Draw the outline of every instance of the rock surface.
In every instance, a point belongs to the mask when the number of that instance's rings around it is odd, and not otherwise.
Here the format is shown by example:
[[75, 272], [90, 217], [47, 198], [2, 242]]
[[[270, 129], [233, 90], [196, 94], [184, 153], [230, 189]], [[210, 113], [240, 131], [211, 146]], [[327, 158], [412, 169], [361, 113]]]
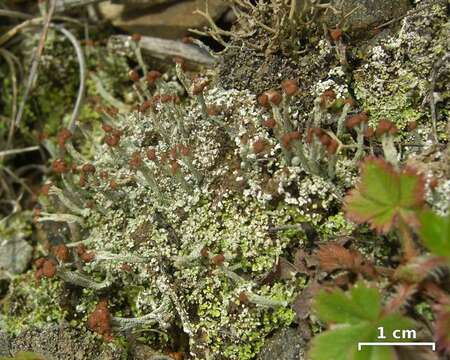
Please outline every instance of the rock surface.
[[[344, 0], [342, 9], [344, 16], [352, 12], [350, 16], [346, 20], [343, 27], [355, 31], [367, 30], [371, 25], [379, 25], [392, 19], [405, 15], [406, 13], [411, 7], [410, 1], [406, 0]], [[340, 17], [335, 15], [331, 11], [327, 11], [322, 18], [328, 27], [335, 27], [340, 21]], [[331, 4], [335, 5], [339, 1], [334, 0]]]
[[9, 350], [9, 337], [6, 332], [0, 330], [0, 356], [8, 356], [10, 355]]
[[82, 332], [67, 325], [50, 325], [43, 328], [34, 328], [23, 332], [11, 340], [10, 350], [13, 355], [20, 351], [32, 351], [42, 355], [48, 360], [120, 360], [124, 355], [124, 350], [110, 344], [99, 345], [99, 343], [89, 332]]
[[265, 345], [258, 356], [256, 360], [301, 360], [305, 359], [307, 344], [298, 333], [295, 329], [289, 328], [285, 328], [274, 335]]
[[9, 239], [0, 239], [0, 270], [2, 269], [12, 273], [21, 273], [25, 271], [31, 259], [32, 255], [32, 246], [29, 244], [19, 236], [14, 236]]
[[[198, 9], [205, 11], [206, 4], [206, 0], [197, 0], [195, 1], [184, 1], [172, 3], [172, 2], [155, 7], [150, 4], [146, 7], [141, 3], [136, 6], [131, 5], [114, 4], [110, 2], [104, 2], [99, 4], [99, 9], [103, 17], [107, 20], [111, 21], [113, 25], [131, 33], [138, 33], [145, 35], [173, 39], [180, 38], [189, 34], [188, 28], [200, 28], [207, 25], [206, 19], [199, 15], [192, 13]], [[217, 19], [226, 11], [228, 7], [224, 1], [218, 0], [208, 0], [208, 12], [213, 19]]]

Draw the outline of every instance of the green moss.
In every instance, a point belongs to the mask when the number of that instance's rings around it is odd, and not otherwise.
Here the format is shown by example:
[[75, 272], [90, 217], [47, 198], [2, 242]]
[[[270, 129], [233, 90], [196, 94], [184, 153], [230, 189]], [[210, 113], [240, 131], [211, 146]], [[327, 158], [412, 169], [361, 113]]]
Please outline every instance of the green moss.
[[333, 240], [337, 236], [342, 236], [349, 235], [354, 229], [356, 226], [347, 220], [342, 212], [340, 212], [335, 215], [327, 217], [323, 224], [320, 225], [319, 230], [320, 238], [325, 241], [329, 240]]
[[429, 303], [423, 302], [418, 302], [414, 307], [415, 312], [416, 312], [431, 322], [435, 320], [435, 319], [432, 308]]
[[23, 238], [27, 238], [31, 237], [32, 233], [32, 211], [22, 211], [15, 213], [7, 219], [1, 219], [4, 221], [0, 221], [0, 239], [8, 239], [15, 236]]
[[2, 306], [0, 319], [1, 319], [7, 332], [17, 334], [22, 330], [34, 326], [38, 327], [51, 322], [58, 322], [62, 320], [66, 317], [66, 312], [60, 307], [59, 302], [61, 295], [61, 281], [57, 279], [41, 279], [40, 284], [36, 287], [33, 273], [30, 272], [16, 277], [10, 284], [10, 291]]
[[[195, 329], [209, 329], [203, 345], [215, 354], [222, 354], [228, 359], [241, 359], [246, 360], [253, 359], [264, 344], [264, 339], [276, 329], [291, 325], [296, 313], [289, 307], [279, 307], [274, 309], [252, 304], [239, 304], [237, 291], [228, 286], [221, 286], [219, 295], [217, 286], [212, 285], [205, 293], [205, 301], [200, 304], [198, 309], [199, 322], [195, 325]], [[269, 286], [263, 286], [257, 293], [262, 296], [275, 300], [292, 301], [294, 293], [300, 289], [299, 284], [295, 286], [295, 282], [289, 282], [285, 284], [279, 283]], [[212, 280], [212, 284], [217, 284], [217, 280]], [[224, 281], [228, 284], [228, 279], [222, 279]], [[224, 332], [230, 335], [224, 337]]]

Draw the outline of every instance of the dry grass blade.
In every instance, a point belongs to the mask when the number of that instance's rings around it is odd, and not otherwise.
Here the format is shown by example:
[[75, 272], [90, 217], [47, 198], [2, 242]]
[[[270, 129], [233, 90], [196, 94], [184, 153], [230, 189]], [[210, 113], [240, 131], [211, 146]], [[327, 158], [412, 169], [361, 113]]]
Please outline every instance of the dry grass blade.
[[32, 17], [31, 15], [22, 12], [5, 9], [0, 9], [0, 16], [16, 18], [21, 19], [31, 19]]
[[17, 75], [16, 70], [13, 59], [13, 55], [8, 51], [0, 47], [0, 55], [2, 55], [8, 65], [11, 75], [12, 97], [11, 121], [8, 139], [7, 148], [9, 148], [11, 144], [10, 143], [14, 126], [14, 120], [16, 116], [17, 108], [18, 89], [17, 84]]
[[56, 0], [51, 0], [49, 9], [45, 17], [43, 28], [41, 34], [40, 40], [37, 48], [34, 54], [30, 71], [24, 93], [13, 127], [12, 133], [14, 133], [14, 128], [19, 126], [25, 107], [25, 105], [29, 95], [29, 93], [37, 75], [37, 73], [39, 62], [45, 47], [45, 43], [50, 25], [51, 19], [55, 10], [55, 6]]
[[11, 155], [13, 155], [21, 153], [35, 151], [39, 150], [39, 146], [32, 146], [30, 147], [18, 149], [12, 149], [8, 150], [0, 151], [0, 158], [4, 156]]
[[31, 26], [35, 26], [41, 24], [44, 18], [40, 17], [36, 17], [38, 18], [29, 19], [9, 30], [4, 34], [0, 37], [0, 46], [4, 44], [24, 29]]
[[[25, 181], [20, 178], [12, 171], [7, 167], [3, 167], [3, 171], [15, 182], [19, 184], [27, 191], [31, 194], [33, 194], [33, 192], [29, 186], [25, 183]], [[16, 198], [15, 200], [17, 200]]]

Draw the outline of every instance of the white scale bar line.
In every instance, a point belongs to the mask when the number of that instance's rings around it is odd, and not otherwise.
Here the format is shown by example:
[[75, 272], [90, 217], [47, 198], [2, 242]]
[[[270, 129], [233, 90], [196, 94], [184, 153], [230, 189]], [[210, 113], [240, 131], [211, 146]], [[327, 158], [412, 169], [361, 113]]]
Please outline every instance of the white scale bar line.
[[358, 345], [358, 351], [361, 351], [363, 345], [364, 346], [431, 346], [433, 351], [437, 350], [436, 349], [436, 343], [434, 342], [359, 342]]

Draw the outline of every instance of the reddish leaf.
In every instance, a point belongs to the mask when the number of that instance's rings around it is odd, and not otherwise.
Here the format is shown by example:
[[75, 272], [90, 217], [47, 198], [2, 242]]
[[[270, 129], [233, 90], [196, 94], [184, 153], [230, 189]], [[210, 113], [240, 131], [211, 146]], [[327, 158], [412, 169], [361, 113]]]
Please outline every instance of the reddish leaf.
[[321, 245], [318, 251], [318, 256], [321, 268], [326, 271], [330, 272], [339, 269], [348, 269], [353, 267], [355, 261], [359, 261], [354, 257], [361, 255], [358, 253], [354, 254], [353, 255], [351, 251], [340, 245], [335, 243], [330, 243], [325, 245]]
[[296, 314], [299, 320], [304, 320], [308, 318], [310, 314], [311, 310], [312, 301], [314, 297], [322, 287], [315, 280], [302, 290], [302, 291], [296, 298], [292, 307]]
[[317, 257], [315, 254], [310, 254], [305, 251], [302, 249], [298, 249], [295, 254], [294, 257], [294, 266], [296, 267], [297, 271], [303, 273], [307, 274], [310, 273], [315, 270], [319, 264]]
[[347, 270], [357, 273], [361, 273], [368, 278], [373, 278], [376, 276], [376, 272], [372, 264], [366, 262], [361, 253], [356, 250], [350, 250], [336, 243], [329, 243], [320, 247], [317, 254], [318, 256], [321, 268], [326, 271], [331, 272], [338, 269]]
[[284, 257], [280, 257], [277, 262], [272, 269], [261, 281], [262, 284], [270, 284], [277, 280], [284, 280], [293, 278], [297, 274], [298, 270], [295, 266], [286, 259]]
[[394, 274], [394, 278], [398, 280], [405, 281], [411, 283], [418, 283], [422, 281], [426, 278], [435, 273], [437, 269], [447, 265], [447, 259], [443, 257], [427, 256], [420, 256], [416, 257], [404, 265], [397, 268]]
[[417, 288], [415, 284], [400, 284], [397, 288], [395, 293], [388, 302], [384, 308], [383, 313], [388, 314], [398, 312], [409, 300], [417, 291]]

